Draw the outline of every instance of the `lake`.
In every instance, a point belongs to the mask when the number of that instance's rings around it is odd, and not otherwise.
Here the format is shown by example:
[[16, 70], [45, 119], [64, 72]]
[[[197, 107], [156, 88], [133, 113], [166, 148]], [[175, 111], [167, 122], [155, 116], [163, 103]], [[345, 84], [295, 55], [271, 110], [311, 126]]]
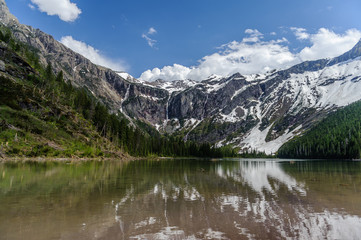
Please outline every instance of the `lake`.
[[91, 162], [4, 163], [0, 164], [0, 239], [147, 239], [326, 239], [359, 239], [361, 235], [361, 162], [343, 161], [310, 161], [259, 159], [198, 160], [194, 159], [163, 159], [134, 161], [124, 163], [117, 161]]

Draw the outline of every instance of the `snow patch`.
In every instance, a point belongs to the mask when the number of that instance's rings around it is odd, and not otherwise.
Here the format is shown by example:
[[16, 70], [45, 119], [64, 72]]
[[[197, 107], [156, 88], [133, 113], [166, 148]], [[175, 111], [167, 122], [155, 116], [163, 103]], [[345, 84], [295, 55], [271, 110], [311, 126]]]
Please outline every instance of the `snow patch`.
[[267, 142], [265, 140], [270, 129], [271, 129], [272, 125], [267, 128], [263, 131], [259, 130], [260, 124], [257, 125], [257, 126], [252, 129], [250, 133], [246, 136], [242, 142], [243, 143], [245, 144], [244, 148], [249, 148], [256, 149], [259, 151], [264, 152], [267, 154], [273, 154], [285, 143], [293, 137], [294, 137], [297, 131], [301, 129], [302, 126], [298, 126], [297, 128], [292, 131], [287, 130], [286, 133], [279, 137], [271, 141]]
[[206, 86], [206, 90], [208, 94], [219, 90], [228, 84], [227, 83], [227, 82], [223, 83], [217, 83], [212, 85], [208, 85]]
[[[232, 110], [232, 112], [227, 115], [220, 113], [219, 112], [220, 119], [217, 120], [220, 120], [222, 122], [229, 122], [233, 123], [238, 122], [242, 120], [245, 120], [247, 115], [248, 111], [247, 109], [243, 109], [242, 107], [236, 107], [236, 108]], [[236, 116], [238, 115], [236, 111], [237, 111], [237, 109], [243, 110], [244, 112], [243, 116], [241, 117]]]
[[164, 81], [160, 80], [155, 82], [149, 83], [153, 86], [152, 87], [156, 86], [157, 87], [165, 90], [168, 91], [168, 92], [171, 96], [173, 92], [178, 92], [183, 91], [189, 88], [194, 87], [200, 83], [193, 80], [187, 79], [186, 80], [170, 81]]
[[197, 119], [192, 118], [187, 120], [184, 126], [184, 128], [188, 128], [191, 127], [191, 129], [189, 130], [184, 138], [184, 141], [187, 141], [188, 139], [188, 137], [190, 133], [191, 132], [202, 122], [201, 120], [197, 120]]
[[140, 95], [139, 93], [139, 96], [150, 100], [153, 101], [160, 101], [164, 99], [152, 96], [146, 95], [141, 93]]
[[258, 74], [244, 75], [244, 76], [246, 80], [247, 81], [249, 82], [262, 80], [266, 79], [269, 75], [269, 73], [264, 73], [266, 74]]

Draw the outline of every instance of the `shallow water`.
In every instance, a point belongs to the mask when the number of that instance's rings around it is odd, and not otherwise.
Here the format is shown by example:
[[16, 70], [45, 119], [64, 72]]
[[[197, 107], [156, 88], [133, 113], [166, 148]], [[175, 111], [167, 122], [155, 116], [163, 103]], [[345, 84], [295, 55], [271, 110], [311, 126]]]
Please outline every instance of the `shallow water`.
[[0, 239], [186, 239], [281, 239], [285, 238], [298, 239], [358, 239], [361, 234], [361, 162], [309, 161], [281, 160], [214, 160], [175, 159], [171, 160], [136, 161], [125, 163], [115, 162], [47, 163], [8, 163], [0, 164]]

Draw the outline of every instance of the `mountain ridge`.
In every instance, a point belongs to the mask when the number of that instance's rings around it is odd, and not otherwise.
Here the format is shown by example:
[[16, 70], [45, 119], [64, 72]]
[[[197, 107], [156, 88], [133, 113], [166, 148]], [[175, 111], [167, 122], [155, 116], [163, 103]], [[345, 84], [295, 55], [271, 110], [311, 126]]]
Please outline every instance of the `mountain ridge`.
[[[219, 146], [226, 142], [226, 144], [235, 144], [242, 148], [253, 148], [270, 153], [274, 152], [285, 142], [294, 136], [301, 133], [335, 109], [361, 99], [359, 92], [360, 87], [358, 83], [356, 89], [351, 85], [347, 88], [354, 88], [350, 97], [343, 89], [347, 84], [356, 83], [360, 78], [360, 61], [359, 43], [348, 52], [336, 58], [304, 62], [287, 69], [274, 72], [265, 75], [245, 76], [237, 73], [227, 78], [222, 78], [207, 84], [210, 81], [203, 81], [193, 87], [193, 93], [200, 94], [199, 99], [207, 99], [208, 102], [197, 103], [196, 108], [201, 113], [196, 117], [188, 117], [184, 114], [185, 108], [178, 104], [178, 108], [184, 108], [178, 115], [196, 123], [191, 127], [186, 136], [194, 135], [202, 140], [213, 141], [214, 133], [206, 139], [207, 132], [199, 121], [203, 121], [202, 116], [211, 117], [207, 120], [212, 122], [213, 131], [218, 125], [214, 118], [223, 118], [224, 122], [230, 122], [234, 125], [224, 128], [229, 129], [225, 134], [219, 136], [216, 141]], [[210, 112], [215, 110], [213, 105], [208, 112], [209, 96], [214, 98], [213, 102], [217, 102], [220, 107], [218, 116], [206, 116]], [[231, 141], [226, 141], [233, 132], [245, 127], [245, 131], [241, 132]], [[247, 112], [253, 112], [253, 117], [247, 116], [247, 123], [241, 123], [240, 118]], [[178, 93], [176, 98], [181, 98], [181, 95], [187, 95], [192, 89], [188, 89], [185, 93]], [[259, 101], [263, 106], [249, 102], [252, 98]], [[328, 92], [336, 97], [320, 97]], [[199, 136], [191, 133], [195, 130], [200, 130]], [[253, 132], [249, 130], [249, 124], [253, 122]], [[253, 142], [251, 138], [259, 139], [259, 143]], [[346, 67], [351, 64], [355, 62], [354, 66]], [[344, 97], [338, 99], [337, 94]], [[275, 146], [271, 143], [279, 141]], [[334, 89], [339, 87], [339, 92]], [[270, 148], [264, 147], [271, 144]], [[170, 118], [174, 117], [178, 114], [174, 114]], [[263, 135], [261, 141], [259, 135]], [[271, 104], [266, 104], [275, 101]]]
[[5, 2], [5, 0], [0, 0], [0, 21], [6, 25], [10, 24], [11, 23], [19, 23], [16, 17], [10, 13], [10, 12]]
[[115, 72], [109, 69], [97, 65], [66, 47], [49, 35], [37, 29], [18, 23], [9, 12], [4, 0], [0, 0], [0, 16], [2, 23], [13, 29], [15, 37], [20, 41], [39, 49], [41, 64], [51, 63], [56, 74], [63, 70], [65, 79], [71, 81], [73, 85], [85, 87], [98, 99], [115, 113], [123, 115], [135, 124], [139, 120], [151, 125], [162, 133], [175, 135], [184, 139], [199, 142], [208, 142], [218, 146], [230, 145], [237, 148], [242, 152], [254, 149], [271, 154], [277, 151], [279, 147], [293, 137], [302, 133], [334, 110], [361, 99], [359, 92], [361, 92], [361, 40], [351, 50], [336, 58], [304, 62], [283, 70], [269, 72], [265, 74], [244, 75], [236, 73], [228, 77], [213, 76], [200, 82], [189, 80], [183, 80], [171, 82], [161, 81], [150, 83], [137, 81], [128, 74]]

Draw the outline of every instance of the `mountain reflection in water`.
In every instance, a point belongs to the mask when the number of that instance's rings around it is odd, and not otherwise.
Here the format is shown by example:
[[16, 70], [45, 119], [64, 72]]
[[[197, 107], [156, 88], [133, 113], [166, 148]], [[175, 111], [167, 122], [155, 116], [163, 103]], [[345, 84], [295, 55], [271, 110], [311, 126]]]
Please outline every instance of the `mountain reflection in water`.
[[51, 238], [62, 239], [266, 239], [281, 239], [285, 238], [298, 239], [358, 239], [361, 233], [361, 162], [294, 161], [283, 162], [266, 160], [228, 160], [212, 161], [188, 159], [178, 160], [136, 161], [127, 163], [107, 162], [95, 162], [71, 164], [0, 164], [0, 225], [1, 239], [47, 239]]

